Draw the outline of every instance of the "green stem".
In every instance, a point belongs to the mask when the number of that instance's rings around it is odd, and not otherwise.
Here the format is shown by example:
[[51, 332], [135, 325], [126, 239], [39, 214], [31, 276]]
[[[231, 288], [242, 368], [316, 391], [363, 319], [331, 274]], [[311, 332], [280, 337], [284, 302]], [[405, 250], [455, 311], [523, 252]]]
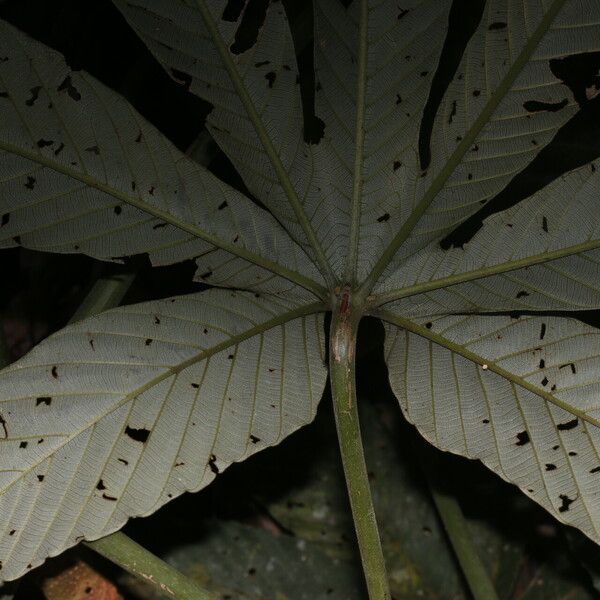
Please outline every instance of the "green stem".
[[135, 278], [135, 274], [131, 273], [124, 273], [100, 278], [95, 282], [86, 296], [69, 321], [70, 324], [80, 320], [94, 315], [119, 305]]
[[152, 585], [167, 597], [179, 600], [214, 600], [214, 596], [201, 588], [194, 582], [119, 531], [104, 538], [91, 542], [87, 542], [87, 546], [132, 574]]
[[353, 308], [349, 287], [341, 291], [332, 318], [330, 340], [330, 371], [331, 387], [339, 445], [363, 568], [370, 600], [387, 600], [391, 598], [383, 555], [370, 490], [361, 437], [356, 398], [355, 379], [355, 354], [357, 330], [362, 307]]
[[459, 503], [455, 496], [439, 487], [439, 479], [444, 477], [442, 468], [430, 449], [422, 447], [418, 450], [422, 456], [422, 466], [429, 484], [430, 491], [436, 507], [462, 571], [464, 575], [474, 600], [499, 600], [494, 586], [471, 538], [468, 522], [463, 513]]

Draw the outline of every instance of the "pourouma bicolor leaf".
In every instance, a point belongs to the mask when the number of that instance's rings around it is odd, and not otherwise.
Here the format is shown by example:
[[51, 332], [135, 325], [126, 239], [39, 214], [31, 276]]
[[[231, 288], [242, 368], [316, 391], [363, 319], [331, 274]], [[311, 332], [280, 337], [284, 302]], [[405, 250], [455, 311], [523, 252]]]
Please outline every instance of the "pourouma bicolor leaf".
[[149, 514], [184, 491], [203, 488], [228, 465], [278, 441], [313, 418], [325, 381], [321, 316], [314, 314], [316, 307], [248, 293], [216, 290], [130, 306], [77, 322], [55, 334], [1, 374], [0, 492], [2, 576], [10, 579], [83, 539], [94, 539], [120, 528], [129, 516]]
[[[597, 330], [571, 317], [570, 311], [600, 308], [597, 150], [573, 162], [520, 197], [495, 207], [581, 115], [599, 114], [600, 4], [595, 0], [491, 0], [481, 3], [423, 0], [314, 0], [314, 78], [300, 72], [283, 3], [268, 2], [264, 16], [248, 13], [255, 4], [220, 0], [115, 0], [115, 5], [170, 76], [213, 105], [205, 125], [254, 197], [249, 199], [181, 153], [123, 99], [83, 72], [72, 72], [58, 55], [5, 24], [0, 25], [0, 245], [61, 252], [84, 252], [103, 260], [146, 251], [155, 265], [196, 258], [198, 279], [228, 289], [116, 310], [58, 333], [0, 376], [0, 482], [0, 576], [11, 578], [83, 537], [92, 539], [120, 527], [128, 516], [150, 513], [178, 492], [204, 486], [217, 470], [309, 422], [325, 382], [321, 312], [331, 309], [338, 316], [375, 315], [387, 321], [386, 353], [392, 386], [408, 419], [436, 446], [479, 459], [566, 522], [600, 543], [600, 487]], [[345, 336], [344, 319], [332, 320], [333, 361], [351, 360], [355, 353], [335, 344]], [[487, 216], [461, 244], [440, 244], [459, 224]], [[472, 11], [472, 27], [457, 43], [452, 28], [459, 10]], [[251, 20], [258, 26], [256, 41], [239, 34]], [[183, 452], [198, 426], [195, 455]], [[302, 85], [315, 79], [314, 94], [301, 93]], [[301, 102], [314, 95], [314, 114]]]

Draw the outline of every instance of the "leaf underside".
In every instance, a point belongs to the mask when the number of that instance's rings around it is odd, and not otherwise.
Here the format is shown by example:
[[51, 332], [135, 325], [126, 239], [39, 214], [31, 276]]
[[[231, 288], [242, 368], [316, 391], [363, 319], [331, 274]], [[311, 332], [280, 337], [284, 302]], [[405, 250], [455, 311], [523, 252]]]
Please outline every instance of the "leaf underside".
[[[321, 139], [305, 140], [299, 72], [287, 16], [280, 2], [270, 4], [254, 45], [241, 49], [237, 37], [244, 10], [233, 19], [222, 1], [115, 0], [116, 6], [170, 76], [213, 105], [206, 126], [262, 208], [181, 153], [123, 99], [83, 72], [71, 72], [60, 56], [5, 24], [0, 27], [0, 247], [19, 245], [54, 252], [82, 252], [106, 260], [146, 251], [154, 265], [195, 258], [198, 279], [222, 287], [196, 296], [118, 309], [65, 329], [0, 374], [0, 515], [0, 577], [10, 579], [82, 538], [93, 539], [116, 529], [131, 515], [148, 514], [179, 492], [204, 486], [220, 470], [310, 421], [325, 382], [321, 313], [338, 285], [349, 283], [369, 295], [367, 312], [386, 321], [386, 355], [392, 387], [407, 418], [437, 447], [481, 460], [557, 516], [600, 543], [600, 482], [597, 330], [571, 317], [572, 311], [600, 309], [599, 170], [586, 159], [499, 212], [489, 209], [581, 115], [599, 109], [596, 57], [600, 54], [600, 5], [594, 0], [488, 0], [455, 59], [452, 73], [441, 73], [449, 47], [449, 22], [460, 4], [447, 0], [367, 1], [314, 0], [315, 118], [324, 125]], [[456, 227], [479, 214], [488, 216], [461, 248], [440, 244]], [[423, 140], [425, 109], [435, 112]], [[202, 451], [186, 455], [188, 436]]]

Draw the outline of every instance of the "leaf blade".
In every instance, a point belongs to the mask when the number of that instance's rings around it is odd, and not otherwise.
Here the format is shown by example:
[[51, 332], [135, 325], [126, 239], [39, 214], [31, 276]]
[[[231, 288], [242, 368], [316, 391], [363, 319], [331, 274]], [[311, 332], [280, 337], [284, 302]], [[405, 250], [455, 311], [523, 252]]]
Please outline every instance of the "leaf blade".
[[[1, 577], [11, 579], [20, 575], [24, 570], [84, 538], [95, 539], [120, 528], [129, 516], [148, 514], [183, 491], [200, 489], [231, 463], [274, 443], [312, 419], [325, 381], [319, 304], [297, 304], [279, 299], [213, 290], [199, 294], [113, 310], [79, 322], [51, 337], [0, 376], [4, 428], [0, 503], [6, 516], [0, 538]], [[30, 411], [45, 411], [45, 418], [28, 423]]]

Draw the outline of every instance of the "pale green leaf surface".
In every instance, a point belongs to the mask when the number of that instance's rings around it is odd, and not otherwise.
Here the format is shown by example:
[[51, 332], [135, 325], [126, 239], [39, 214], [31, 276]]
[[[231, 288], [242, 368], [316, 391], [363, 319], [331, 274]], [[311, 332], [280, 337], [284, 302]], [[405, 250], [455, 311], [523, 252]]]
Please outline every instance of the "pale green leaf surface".
[[510, 209], [489, 217], [475, 237], [462, 248], [443, 250], [436, 245], [425, 248], [405, 262], [403, 268], [381, 284], [381, 302], [390, 299], [386, 306], [406, 316], [449, 313], [509, 310], [572, 310], [597, 308], [600, 304], [600, 270], [600, 224], [597, 203], [600, 175], [593, 163], [572, 171]]
[[[573, 54], [600, 50], [600, 5], [593, 0], [551, 1], [540, 2], [532, 0], [510, 3], [505, 0], [494, 0], [486, 3], [481, 23], [465, 49], [462, 61], [437, 113], [430, 142], [431, 163], [425, 172], [412, 174], [413, 185], [404, 189], [401, 201], [387, 222], [396, 233], [394, 249], [402, 244], [388, 270], [387, 276], [399, 267], [403, 260], [434, 239], [438, 239], [478, 209], [480, 205], [502, 190], [551, 140], [560, 127], [574, 115], [578, 108], [572, 92], [551, 70], [550, 61]], [[524, 104], [531, 101], [557, 107], [557, 110], [531, 110]]]
[[[227, 3], [223, 0], [210, 2], [198, 1], [172, 2], [168, 0], [115, 0], [115, 5], [172, 77], [181, 79], [181, 73], [191, 77], [190, 90], [215, 105], [207, 120], [207, 127], [242, 176], [249, 190], [264, 203], [295, 239], [302, 243], [309, 255], [313, 252], [268, 155], [219, 55], [216, 42], [230, 49], [229, 55], [253, 106], [260, 116], [265, 133], [273, 145], [309, 221], [334, 271], [341, 272], [347, 240], [348, 213], [344, 204], [333, 200], [336, 196], [331, 184], [329, 157], [317, 146], [304, 143], [302, 112], [298, 71], [289, 25], [281, 3], [270, 4], [255, 45], [243, 53], [230, 51], [236, 46], [235, 35], [242, 16], [235, 23], [222, 18]], [[197, 5], [206, 6], [218, 28], [219, 40], [213, 39]]]
[[[179, 151], [122, 98], [82, 71], [72, 72], [61, 56], [3, 22], [0, 26], [0, 55], [7, 57], [0, 64], [0, 247], [20, 246], [56, 252], [81, 252], [103, 259], [148, 252], [153, 264], [164, 265], [210, 253], [216, 245], [227, 249], [230, 259], [240, 254], [247, 260], [261, 264], [252, 271], [266, 279], [265, 268], [280, 268], [279, 272], [319, 281], [320, 275], [301, 249], [291, 240], [271, 216]], [[232, 275], [227, 274], [228, 285], [242, 288]]]
[[318, 146], [327, 156], [332, 190], [327, 201], [351, 206], [354, 176], [362, 179], [360, 210], [359, 261], [357, 277], [360, 281], [383, 251], [398, 228], [399, 221], [410, 208], [406, 203], [419, 169], [417, 146], [421, 113], [427, 99], [446, 33], [448, 14], [452, 2], [448, 0], [413, 0], [400, 4], [393, 0], [369, 4], [367, 36], [368, 57], [364, 79], [365, 90], [364, 151], [360, 174], [354, 171], [354, 151], [357, 132], [354, 126], [356, 117], [356, 90], [359, 77], [358, 52], [360, 2], [354, 1], [346, 10], [339, 1], [321, 0], [315, 3], [316, 15], [315, 69], [317, 82], [315, 101], [316, 114], [326, 122], [324, 137]]
[[149, 514], [184, 491], [201, 489], [230, 464], [274, 443], [312, 420], [325, 384], [323, 321], [318, 305], [223, 290], [211, 291], [115, 309], [71, 325], [41, 343], [25, 357], [0, 373], [0, 512], [3, 516], [0, 532], [0, 577], [10, 580], [83, 539], [95, 539], [120, 528], [129, 517]]
[[428, 440], [440, 448], [481, 460], [506, 480], [516, 484], [528, 495], [561, 521], [579, 528], [596, 542], [600, 541], [600, 405], [598, 401], [600, 362], [600, 336], [597, 329], [573, 319], [547, 316], [530, 316], [514, 319], [508, 316], [457, 316], [441, 317], [420, 325], [410, 323], [388, 312], [381, 315], [386, 321], [386, 353], [391, 385], [406, 416]]

